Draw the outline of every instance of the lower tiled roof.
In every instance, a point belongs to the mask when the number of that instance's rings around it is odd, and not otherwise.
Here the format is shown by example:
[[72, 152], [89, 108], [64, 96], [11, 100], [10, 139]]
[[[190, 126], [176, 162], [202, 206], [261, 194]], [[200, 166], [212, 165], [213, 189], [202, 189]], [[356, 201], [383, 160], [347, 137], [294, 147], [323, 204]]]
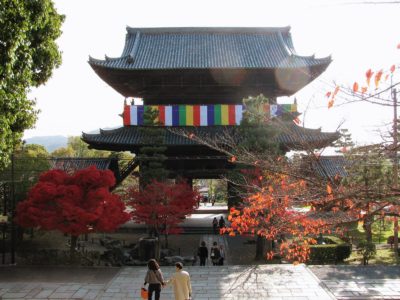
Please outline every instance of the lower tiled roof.
[[344, 156], [320, 156], [317, 161], [312, 161], [312, 167], [315, 172], [320, 176], [325, 178], [329, 177], [329, 178], [333, 179], [338, 176], [341, 178], [346, 177], [348, 174], [346, 170], [346, 167], [350, 166], [350, 161], [346, 160]]
[[[287, 148], [295, 150], [305, 150], [325, 147], [340, 137], [338, 132], [322, 132], [318, 129], [311, 129], [300, 127], [292, 123], [288, 123], [281, 127], [281, 133], [276, 137], [277, 141]], [[109, 130], [100, 130], [100, 134], [89, 134], [83, 133], [82, 139], [93, 148], [105, 149], [109, 146], [115, 148], [121, 151], [144, 145], [143, 132], [139, 126], [126, 126], [120, 128]], [[226, 134], [234, 135], [240, 127], [236, 126], [213, 126], [205, 127], [181, 126], [180, 127], [156, 128], [163, 131], [163, 145], [168, 146], [194, 146], [202, 144], [179, 133], [183, 133], [188, 136], [192, 133], [198, 137], [214, 139]]]
[[49, 160], [51, 169], [57, 169], [62, 170], [68, 172], [84, 169], [88, 167], [93, 166], [100, 170], [105, 170], [109, 168], [111, 162], [111, 158], [53, 158]]

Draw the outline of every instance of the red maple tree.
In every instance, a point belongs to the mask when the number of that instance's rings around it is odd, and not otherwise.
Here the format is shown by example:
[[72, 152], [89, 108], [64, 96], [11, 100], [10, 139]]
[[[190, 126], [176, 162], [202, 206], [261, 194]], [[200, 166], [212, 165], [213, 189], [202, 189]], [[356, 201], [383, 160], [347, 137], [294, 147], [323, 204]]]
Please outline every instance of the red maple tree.
[[20, 226], [29, 228], [33, 227], [37, 227], [44, 230], [57, 230], [71, 235], [71, 256], [75, 249], [78, 236], [84, 234], [95, 231], [102, 232], [111, 232], [130, 219], [129, 213], [125, 212], [125, 204], [120, 200], [118, 196], [110, 193], [110, 189], [115, 183], [115, 179], [113, 173], [108, 170], [99, 170], [95, 167], [91, 167], [77, 171], [72, 176], [60, 170], [53, 170], [43, 173], [40, 177], [39, 182], [28, 192], [28, 198], [18, 204], [16, 221]]
[[150, 226], [153, 232], [164, 234], [165, 238], [165, 246], [168, 247], [168, 235], [172, 233], [179, 233], [181, 229], [176, 226], [182, 222], [184, 218], [195, 210], [200, 196], [198, 192], [193, 190], [189, 185], [183, 182], [172, 184], [163, 182], [153, 181], [145, 187], [142, 191], [132, 190], [128, 193], [129, 204], [132, 208], [132, 219], [137, 223], [144, 223]]

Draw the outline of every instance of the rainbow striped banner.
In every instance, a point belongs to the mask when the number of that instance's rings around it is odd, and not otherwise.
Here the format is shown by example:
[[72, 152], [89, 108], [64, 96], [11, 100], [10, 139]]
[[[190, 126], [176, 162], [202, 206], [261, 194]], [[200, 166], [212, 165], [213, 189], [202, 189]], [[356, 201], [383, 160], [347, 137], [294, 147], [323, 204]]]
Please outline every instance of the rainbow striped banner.
[[[125, 126], [131, 126], [144, 125], [144, 113], [150, 109], [158, 112], [156, 122], [163, 126], [202, 126], [225, 125], [240, 125], [243, 117], [244, 106], [242, 105], [214, 104], [216, 105], [161, 105], [157, 106], [147, 105], [124, 105], [123, 121]], [[297, 104], [284, 104], [280, 105], [274, 104], [264, 104], [258, 109], [264, 112], [268, 118], [280, 116], [284, 113], [297, 112]]]
[[243, 105], [234, 105], [218, 104], [216, 105], [171, 105], [161, 106], [126, 105], [124, 108], [123, 118], [125, 126], [134, 125], [144, 125], [144, 119], [143, 117], [146, 110], [151, 109], [158, 112], [158, 116], [156, 120], [162, 126], [201, 126], [224, 125], [240, 125], [243, 114]]

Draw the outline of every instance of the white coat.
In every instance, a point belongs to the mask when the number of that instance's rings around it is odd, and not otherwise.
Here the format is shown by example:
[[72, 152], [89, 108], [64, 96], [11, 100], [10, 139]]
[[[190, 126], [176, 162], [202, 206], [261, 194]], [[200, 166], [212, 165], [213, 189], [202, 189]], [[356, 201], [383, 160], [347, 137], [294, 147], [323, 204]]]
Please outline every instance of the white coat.
[[192, 292], [192, 288], [191, 285], [190, 276], [188, 272], [181, 270], [180, 270], [175, 273], [167, 283], [172, 285], [174, 290], [175, 300], [185, 300], [189, 299], [189, 293], [191, 296]]

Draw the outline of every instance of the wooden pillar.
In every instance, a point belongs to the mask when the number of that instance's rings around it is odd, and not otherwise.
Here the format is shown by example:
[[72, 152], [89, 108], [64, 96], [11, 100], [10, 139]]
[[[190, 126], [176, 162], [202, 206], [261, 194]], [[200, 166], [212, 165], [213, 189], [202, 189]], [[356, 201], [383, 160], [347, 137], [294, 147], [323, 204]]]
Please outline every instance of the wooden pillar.
[[191, 188], [192, 190], [193, 188], [193, 179], [191, 178], [184, 178], [184, 180]]

